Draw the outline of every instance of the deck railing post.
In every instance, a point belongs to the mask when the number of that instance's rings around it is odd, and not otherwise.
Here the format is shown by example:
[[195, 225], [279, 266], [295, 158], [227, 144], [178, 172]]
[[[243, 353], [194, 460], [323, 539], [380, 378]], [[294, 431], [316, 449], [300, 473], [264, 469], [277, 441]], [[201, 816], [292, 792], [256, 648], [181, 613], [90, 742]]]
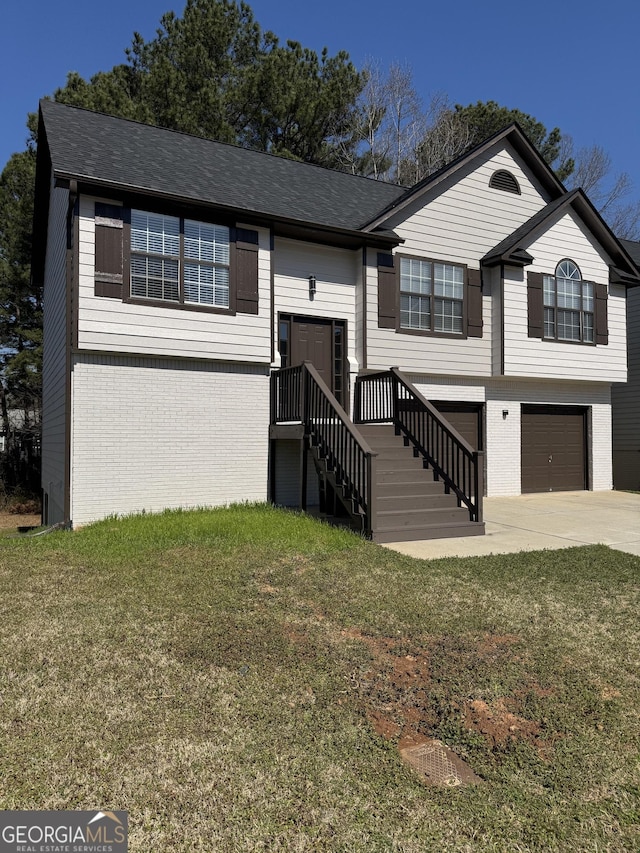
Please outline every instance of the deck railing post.
[[483, 504], [484, 482], [484, 452], [480, 451], [475, 454], [475, 479], [474, 483], [476, 508], [476, 521], [483, 522]]
[[307, 508], [307, 480], [308, 476], [307, 459], [307, 452], [308, 440], [306, 434], [300, 443], [300, 506], [301, 510], [306, 512]]
[[270, 378], [270, 420], [271, 424], [277, 423], [277, 401], [279, 381], [279, 376], [277, 371], [272, 371]]
[[306, 434], [310, 429], [310, 410], [309, 387], [309, 374], [306, 366], [306, 362], [303, 362], [300, 374], [300, 397], [301, 419], [302, 420]]
[[372, 452], [367, 455], [367, 493], [365, 497], [365, 501], [367, 510], [366, 531], [369, 536], [374, 540], [377, 527], [378, 482], [377, 484], [377, 453]]
[[392, 397], [391, 404], [391, 414], [394, 425], [397, 429], [400, 423], [399, 418], [399, 392], [398, 379], [395, 371], [399, 369], [397, 366], [390, 369], [391, 383], [391, 393]]
[[361, 404], [362, 384], [360, 377], [356, 377], [354, 390], [353, 411], [353, 419], [354, 423], [361, 423]]

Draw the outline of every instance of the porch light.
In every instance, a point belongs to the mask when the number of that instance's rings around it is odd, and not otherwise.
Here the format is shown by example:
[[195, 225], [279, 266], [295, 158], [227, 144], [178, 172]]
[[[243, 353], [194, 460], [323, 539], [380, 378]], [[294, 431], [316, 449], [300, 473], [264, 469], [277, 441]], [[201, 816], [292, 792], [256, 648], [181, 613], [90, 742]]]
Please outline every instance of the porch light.
[[502, 415], [503, 419], [506, 419], [509, 413], [510, 412], [506, 409], [505, 408], [502, 412]]
[[317, 281], [315, 275], [310, 275], [308, 279], [309, 283], [309, 296], [312, 298], [316, 293], [316, 289]]

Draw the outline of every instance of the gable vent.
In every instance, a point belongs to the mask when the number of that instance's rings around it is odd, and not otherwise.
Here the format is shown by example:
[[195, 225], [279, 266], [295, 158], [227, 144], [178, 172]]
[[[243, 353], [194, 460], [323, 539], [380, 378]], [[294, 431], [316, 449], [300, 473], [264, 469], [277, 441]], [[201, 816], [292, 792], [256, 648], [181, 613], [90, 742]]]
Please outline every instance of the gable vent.
[[517, 180], [513, 174], [505, 170], [499, 170], [494, 172], [489, 182], [490, 187], [503, 191], [520, 195], [521, 191]]

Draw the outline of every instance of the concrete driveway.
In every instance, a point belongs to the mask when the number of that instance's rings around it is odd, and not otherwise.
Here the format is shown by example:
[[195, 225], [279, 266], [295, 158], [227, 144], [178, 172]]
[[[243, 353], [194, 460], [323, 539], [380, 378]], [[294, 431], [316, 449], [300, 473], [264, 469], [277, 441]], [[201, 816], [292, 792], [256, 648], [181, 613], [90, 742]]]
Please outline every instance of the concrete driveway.
[[616, 549], [640, 556], [640, 495], [623, 492], [593, 492], [582, 491], [536, 494], [505, 498], [486, 498], [484, 502], [485, 535], [468, 537], [395, 543], [386, 543], [386, 547], [414, 557], [430, 559], [453, 556], [473, 556], [545, 549], [560, 549], [581, 545], [602, 543]]

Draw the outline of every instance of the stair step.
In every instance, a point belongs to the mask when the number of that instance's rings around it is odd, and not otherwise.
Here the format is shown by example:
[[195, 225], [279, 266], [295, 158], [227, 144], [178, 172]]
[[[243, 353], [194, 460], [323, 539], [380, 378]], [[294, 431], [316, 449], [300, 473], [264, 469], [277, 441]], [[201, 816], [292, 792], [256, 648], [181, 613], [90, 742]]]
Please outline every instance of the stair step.
[[426, 525], [411, 527], [407, 527], [397, 530], [374, 531], [373, 542], [383, 543], [424, 540], [477, 535], [485, 535], [485, 522], [475, 522], [467, 521], [444, 524]]
[[[389, 481], [381, 482], [378, 478], [378, 497], [382, 499], [389, 497], [429, 496], [434, 495], [445, 496], [444, 487], [442, 481], [434, 481], [430, 472], [424, 472], [425, 476], [421, 472], [419, 477], [412, 477], [412, 479], [402, 479], [399, 475]], [[407, 472], [401, 472], [399, 473], [408, 477]]]
[[393, 454], [389, 456], [379, 456], [377, 460], [377, 471], [400, 471], [404, 469], [410, 469], [414, 468], [419, 471], [425, 470], [424, 466], [421, 459], [411, 453], [406, 452], [399, 455]]
[[400, 459], [417, 459], [421, 461], [422, 457], [414, 455], [413, 449], [414, 448], [394, 445], [395, 446], [383, 447], [378, 447], [372, 448], [378, 455], [378, 463], [382, 460]]
[[368, 436], [364, 436], [367, 441], [373, 449], [378, 449], [396, 447], [401, 448], [410, 446], [406, 444], [403, 436], [391, 433], [380, 436], [376, 435]]
[[378, 497], [378, 512], [384, 512], [396, 510], [405, 512], [413, 510], [426, 510], [444, 508], [458, 508], [456, 496], [452, 493], [444, 495], [441, 484], [435, 484], [438, 488], [429, 493], [411, 494], [391, 494]]
[[[387, 470], [377, 470], [377, 484], [424, 483], [434, 482], [432, 470], [424, 469], [420, 464], [415, 466], [404, 466], [400, 468], [392, 466]], [[443, 488], [440, 482], [438, 487]]]
[[464, 522], [469, 520], [469, 513], [466, 507], [456, 507], [446, 506], [423, 510], [405, 510], [401, 509], [387, 510], [379, 510], [376, 519], [376, 529], [381, 531], [390, 530], [401, 530], [408, 527], [419, 527], [424, 525], [441, 524], [446, 524], [458, 521]]
[[355, 424], [356, 428], [364, 435], [374, 435], [395, 434], [395, 428], [393, 424]]
[[396, 434], [393, 427], [380, 429], [359, 429], [362, 435], [369, 444], [373, 447], [381, 446], [398, 445], [402, 446], [404, 443], [404, 436]]

